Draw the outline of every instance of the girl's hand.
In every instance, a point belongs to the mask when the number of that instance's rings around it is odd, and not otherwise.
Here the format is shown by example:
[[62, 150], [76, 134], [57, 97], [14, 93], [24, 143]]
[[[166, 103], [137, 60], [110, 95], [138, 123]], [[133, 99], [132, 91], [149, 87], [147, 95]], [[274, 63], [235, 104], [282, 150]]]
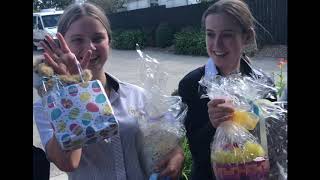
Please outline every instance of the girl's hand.
[[217, 128], [221, 123], [225, 121], [232, 120], [232, 117], [235, 110], [230, 100], [222, 99], [214, 99], [210, 101], [209, 101], [207, 105], [208, 105], [208, 112], [210, 121], [213, 127]]
[[160, 177], [170, 177], [170, 180], [178, 180], [180, 176], [183, 167], [184, 159], [184, 154], [182, 148], [179, 146], [178, 146], [166, 155], [164, 159], [163, 159], [157, 164], [157, 168], [156, 169], [160, 171]]
[[[75, 54], [71, 52], [63, 36], [59, 33], [57, 33], [57, 37], [59, 41], [60, 47], [58, 46], [50, 36], [46, 35], [45, 37], [46, 43], [42, 41], [40, 43], [42, 47], [43, 47], [45, 52], [44, 54], [45, 60], [49, 66], [51, 66], [55, 72], [56, 73], [62, 75], [66, 75], [79, 74], [78, 68], [77, 67], [77, 63], [78, 59], [76, 58]], [[86, 69], [88, 66], [92, 52], [91, 50], [88, 50], [83, 58], [80, 63], [82, 69]]]

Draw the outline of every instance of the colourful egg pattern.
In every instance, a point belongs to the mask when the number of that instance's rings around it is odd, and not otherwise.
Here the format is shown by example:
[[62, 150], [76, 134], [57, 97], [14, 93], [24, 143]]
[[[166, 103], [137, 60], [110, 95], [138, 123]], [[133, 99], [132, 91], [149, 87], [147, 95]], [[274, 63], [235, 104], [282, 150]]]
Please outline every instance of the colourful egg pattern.
[[93, 127], [89, 126], [86, 128], [86, 137], [89, 138], [93, 137], [95, 134], [95, 129], [94, 131]]
[[89, 125], [91, 121], [87, 120], [81, 120], [81, 121], [84, 126], [88, 126]]
[[68, 86], [68, 91], [70, 96], [76, 96], [78, 92], [78, 88], [75, 86], [70, 86], [69, 88]]
[[[92, 81], [88, 83], [81, 83], [77, 85], [73, 85], [69, 86], [64, 89], [64, 94], [59, 94], [52, 96], [48, 96], [47, 100], [47, 104], [50, 108], [49, 113], [51, 112], [52, 124], [50, 123], [59, 135], [59, 140], [64, 149], [72, 149], [80, 147], [84, 144], [90, 144], [95, 143], [102, 138], [110, 137], [118, 133], [117, 129], [117, 123], [113, 115], [111, 106], [108, 101], [107, 97], [102, 93], [103, 87], [96, 81]], [[69, 131], [73, 134], [61, 134]], [[59, 105], [62, 109], [57, 108]], [[57, 99], [59, 103], [55, 103]]]
[[80, 95], [80, 100], [83, 102], [87, 102], [91, 97], [89, 92], [85, 92]]
[[51, 113], [51, 118], [52, 120], [56, 120], [57, 119], [61, 116], [62, 112], [60, 109], [54, 109]]
[[99, 111], [99, 107], [94, 103], [89, 103], [86, 105], [86, 109], [90, 112], [98, 112]]
[[95, 92], [100, 92], [101, 90], [101, 88], [98, 82], [96, 82], [96, 81], [92, 83], [92, 90]]
[[83, 129], [80, 125], [76, 124], [71, 124], [70, 127], [70, 131], [74, 134], [78, 136], [83, 132]]
[[98, 94], [100, 95], [96, 96], [95, 102], [98, 103], [102, 103], [106, 102], [106, 98], [104, 94]]
[[72, 107], [73, 105], [72, 101], [70, 99], [66, 99], [65, 98], [61, 99], [61, 104], [64, 108], [68, 109]]
[[93, 116], [89, 113], [84, 113], [81, 117], [81, 118], [83, 125], [87, 126], [91, 123], [92, 117]]
[[82, 114], [81, 119], [86, 120], [92, 120], [93, 118], [92, 119], [92, 114], [88, 113], [83, 113], [83, 116]]
[[57, 132], [62, 133], [60, 132], [65, 132], [66, 130], [66, 123], [62, 120], [58, 122], [57, 125]]
[[48, 108], [53, 108], [54, 107], [54, 103], [55, 99], [54, 100], [53, 96], [48, 96], [47, 98], [47, 102]]
[[78, 108], [74, 108], [70, 110], [72, 111], [69, 112], [69, 118], [74, 120], [75, 119], [79, 116], [80, 112], [80, 109]]
[[110, 105], [108, 104], [106, 104], [103, 109], [103, 114], [108, 116], [112, 115], [112, 110]]

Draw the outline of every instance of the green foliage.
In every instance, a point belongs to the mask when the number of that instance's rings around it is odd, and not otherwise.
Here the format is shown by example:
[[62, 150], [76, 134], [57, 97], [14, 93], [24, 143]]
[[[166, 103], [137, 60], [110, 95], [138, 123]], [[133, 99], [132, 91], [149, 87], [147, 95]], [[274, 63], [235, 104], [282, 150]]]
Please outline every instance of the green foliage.
[[124, 30], [126, 31], [119, 30], [115, 30], [112, 35], [113, 40], [112, 41], [112, 47], [116, 49], [132, 50], [136, 49], [136, 43], [138, 43], [141, 48], [143, 48], [145, 44], [145, 37], [144, 33], [140, 30]]
[[107, 14], [118, 12], [122, 7], [123, 9], [123, 6], [126, 1], [124, 0], [87, 0], [87, 1], [97, 5], [103, 9]]
[[54, 8], [63, 10], [64, 9], [69, 5], [73, 3], [73, 0], [34, 0], [33, 3], [33, 10], [36, 11], [40, 11], [42, 9]]
[[201, 55], [199, 56], [207, 55], [206, 49], [205, 34], [203, 31], [190, 28], [186, 29], [185, 29], [179, 32], [174, 35], [175, 39], [175, 53], [179, 54], [192, 55]]
[[190, 152], [188, 143], [186, 138], [184, 138], [182, 145], [184, 153], [185, 158], [184, 165], [182, 172], [182, 176], [181, 179], [184, 180], [188, 180], [190, 177], [191, 173], [192, 161], [191, 152]]

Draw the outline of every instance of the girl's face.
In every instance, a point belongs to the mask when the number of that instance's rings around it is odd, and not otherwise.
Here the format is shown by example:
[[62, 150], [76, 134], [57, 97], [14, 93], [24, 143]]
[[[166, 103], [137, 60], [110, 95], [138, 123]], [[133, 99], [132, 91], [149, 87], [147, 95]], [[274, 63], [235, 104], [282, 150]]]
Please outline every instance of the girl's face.
[[103, 67], [107, 60], [109, 52], [109, 40], [107, 31], [103, 25], [100, 21], [92, 17], [88, 16], [84, 16], [77, 20], [72, 23], [66, 33], [64, 37], [70, 49], [76, 56], [79, 61], [83, 61], [82, 60], [85, 54], [88, 50], [92, 50], [92, 54], [90, 60], [88, 68], [94, 73], [98, 72], [103, 71]]
[[242, 51], [246, 44], [247, 35], [242, 32], [238, 22], [232, 17], [224, 13], [220, 13], [218, 14], [211, 14], [207, 16], [205, 20], [206, 34], [206, 44], [208, 55], [213, 59], [216, 66], [224, 73], [230, 73], [236, 70], [239, 66], [240, 58]]

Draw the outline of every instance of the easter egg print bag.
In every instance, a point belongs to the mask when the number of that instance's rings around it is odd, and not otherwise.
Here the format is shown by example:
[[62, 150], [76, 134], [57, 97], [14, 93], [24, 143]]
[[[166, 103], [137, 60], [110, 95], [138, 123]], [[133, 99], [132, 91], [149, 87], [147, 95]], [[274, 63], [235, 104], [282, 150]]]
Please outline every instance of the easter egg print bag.
[[[58, 76], [55, 76], [50, 78], [54, 80], [54, 87], [42, 97], [42, 102], [51, 125], [54, 130], [56, 138], [63, 150], [70, 150], [77, 149], [90, 144], [98, 142], [107, 138], [107, 140], [118, 132], [118, 123], [115, 118], [114, 113], [109, 100], [105, 92], [104, 88], [99, 80], [85, 81], [81, 78], [81, 82], [65, 86], [61, 82]], [[82, 70], [78, 62], [78, 69], [81, 77], [82, 71]]]

